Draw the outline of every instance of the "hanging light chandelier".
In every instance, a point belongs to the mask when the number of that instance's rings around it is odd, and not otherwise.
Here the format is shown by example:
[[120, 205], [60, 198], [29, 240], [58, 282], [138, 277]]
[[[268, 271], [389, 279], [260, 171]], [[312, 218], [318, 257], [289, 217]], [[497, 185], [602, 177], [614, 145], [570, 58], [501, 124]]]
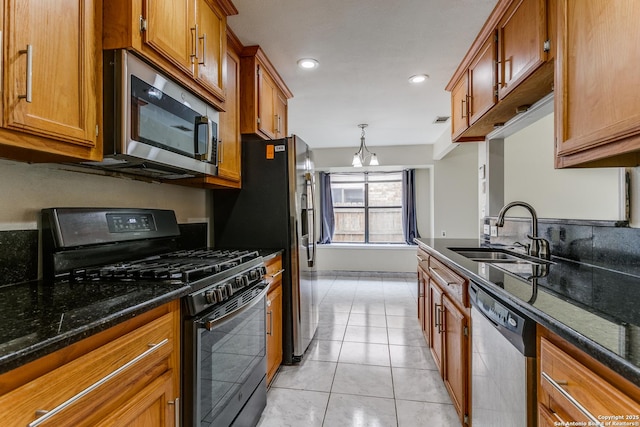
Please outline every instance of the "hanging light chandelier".
[[365, 163], [365, 162], [369, 161], [368, 165], [373, 166], [379, 165], [378, 159], [376, 154], [369, 151], [365, 143], [365, 129], [369, 124], [360, 124], [357, 126], [361, 128], [361, 134], [359, 150], [354, 154], [352, 162], [352, 166], [357, 167], [362, 167]]

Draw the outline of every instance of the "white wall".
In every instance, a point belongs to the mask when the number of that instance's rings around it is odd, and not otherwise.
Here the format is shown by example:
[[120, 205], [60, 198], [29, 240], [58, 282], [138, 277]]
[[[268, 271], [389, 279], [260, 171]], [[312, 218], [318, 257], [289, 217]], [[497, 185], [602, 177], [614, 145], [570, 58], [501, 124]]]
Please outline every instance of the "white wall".
[[[433, 164], [433, 145], [421, 145], [369, 147], [370, 151], [376, 153], [381, 165], [378, 169], [395, 168], [395, 169], [428, 165]], [[341, 148], [313, 149], [314, 165], [316, 170], [328, 171], [338, 169], [348, 168], [353, 171], [351, 164], [353, 156], [358, 149], [357, 145], [352, 148]]]
[[[536, 209], [539, 217], [548, 218], [606, 220], [616, 220], [623, 219], [623, 215], [620, 211], [620, 168], [554, 169], [554, 114], [550, 114], [504, 140], [504, 203], [516, 200], [526, 201]], [[521, 211], [514, 211], [508, 215], [519, 216]]]
[[55, 207], [129, 207], [174, 209], [179, 222], [208, 222], [208, 204], [205, 190], [169, 184], [150, 183], [128, 179], [76, 172], [77, 167], [45, 164], [29, 164], [4, 160], [0, 160], [0, 192], [2, 199], [0, 205], [0, 230], [37, 229], [39, 213], [42, 208]]
[[435, 237], [457, 238], [474, 238], [479, 236], [478, 201], [478, 148], [476, 143], [463, 143], [441, 160], [434, 162], [434, 179]]
[[318, 245], [317, 254], [317, 266], [319, 270], [327, 271], [363, 271], [386, 272], [416, 272], [416, 247], [408, 246], [390, 248], [386, 248], [381, 245], [373, 246], [338, 244], [330, 245]]

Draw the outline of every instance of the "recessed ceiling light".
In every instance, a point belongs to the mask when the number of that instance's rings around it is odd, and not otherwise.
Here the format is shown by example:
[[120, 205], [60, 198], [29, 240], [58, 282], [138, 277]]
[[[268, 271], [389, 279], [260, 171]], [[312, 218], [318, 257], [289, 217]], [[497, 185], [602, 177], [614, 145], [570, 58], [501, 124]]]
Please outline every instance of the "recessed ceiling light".
[[320, 63], [316, 60], [311, 58], [303, 58], [299, 60], [298, 59], [297, 63], [300, 68], [305, 69], [313, 69], [318, 67]]
[[414, 75], [409, 78], [409, 82], [415, 84], [421, 83], [427, 80], [429, 76], [425, 74], [417, 74], [419, 75]]

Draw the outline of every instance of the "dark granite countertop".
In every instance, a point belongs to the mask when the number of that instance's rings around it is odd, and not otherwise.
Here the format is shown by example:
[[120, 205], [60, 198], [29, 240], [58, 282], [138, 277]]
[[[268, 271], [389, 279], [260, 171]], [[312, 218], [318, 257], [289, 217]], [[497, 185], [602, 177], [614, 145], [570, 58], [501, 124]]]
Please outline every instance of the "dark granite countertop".
[[584, 264], [552, 256], [554, 264], [550, 265], [546, 276], [537, 279], [537, 293], [534, 289], [531, 266], [520, 264], [492, 264], [473, 261], [455, 252], [449, 248], [472, 248], [481, 246], [479, 239], [415, 239], [419, 245], [436, 256], [447, 265], [481, 286], [486, 290], [519, 309], [538, 323], [562, 337], [634, 383], [640, 387], [640, 305], [640, 277], [634, 269], [614, 270], [601, 263], [597, 265]]
[[[0, 285], [0, 374], [4, 373], [113, 326], [151, 309], [186, 295], [191, 291], [190, 287], [181, 283], [135, 282], [120, 283], [95, 281], [88, 283], [82, 283], [31, 281], [17, 284]], [[258, 251], [265, 261], [281, 253], [282, 249], [264, 249]]]
[[156, 284], [136, 285], [93, 282], [86, 284], [59, 282], [53, 284], [40, 281], [0, 286], [0, 373], [6, 372], [117, 324], [144, 312], [188, 294], [189, 287], [181, 284]]

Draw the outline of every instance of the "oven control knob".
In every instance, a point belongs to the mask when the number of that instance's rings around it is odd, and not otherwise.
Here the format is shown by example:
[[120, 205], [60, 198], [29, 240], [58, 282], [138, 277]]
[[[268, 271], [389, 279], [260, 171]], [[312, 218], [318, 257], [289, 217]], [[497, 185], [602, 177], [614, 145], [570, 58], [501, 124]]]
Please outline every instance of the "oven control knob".
[[260, 279], [262, 275], [261, 268], [258, 268], [251, 270], [249, 274], [251, 280], [255, 280]]
[[217, 302], [217, 296], [215, 290], [209, 290], [204, 293], [205, 299], [209, 304], [213, 304]]
[[232, 284], [230, 283], [228, 283], [224, 285], [224, 289], [225, 287], [227, 297], [233, 295], [234, 290]]
[[217, 298], [217, 302], [220, 302], [224, 300], [226, 296], [223, 288], [219, 287], [214, 290], [216, 294]]

